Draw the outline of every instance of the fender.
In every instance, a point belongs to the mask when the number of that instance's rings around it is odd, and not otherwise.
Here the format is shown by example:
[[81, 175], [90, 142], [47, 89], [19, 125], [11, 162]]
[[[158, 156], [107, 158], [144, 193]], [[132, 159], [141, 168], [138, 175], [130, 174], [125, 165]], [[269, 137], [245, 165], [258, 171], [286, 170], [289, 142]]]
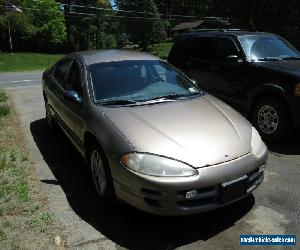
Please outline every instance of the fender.
[[270, 95], [274, 95], [280, 97], [286, 101], [288, 100], [286, 98], [287, 94], [286, 90], [277, 83], [266, 83], [264, 84], [258, 85], [258, 86], [250, 90], [247, 94], [247, 111], [250, 112], [253, 105], [259, 97]]

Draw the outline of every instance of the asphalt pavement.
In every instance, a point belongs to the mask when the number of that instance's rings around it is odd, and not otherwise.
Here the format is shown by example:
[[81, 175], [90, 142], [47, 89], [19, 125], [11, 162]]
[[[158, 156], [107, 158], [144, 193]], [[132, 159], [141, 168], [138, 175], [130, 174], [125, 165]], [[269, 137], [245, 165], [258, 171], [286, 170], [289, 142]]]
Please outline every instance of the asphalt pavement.
[[[77, 151], [62, 133], [50, 131], [44, 118], [45, 114], [42, 95], [41, 80], [37, 81], [37, 73], [27, 74], [21, 73], [14, 76], [0, 73], [0, 88], [9, 83], [1, 83], [11, 81], [9, 92], [23, 128], [29, 151], [36, 169], [37, 177], [40, 182], [41, 189], [48, 199], [49, 207], [55, 220], [61, 223], [64, 229], [61, 234], [70, 249], [210, 249], [240, 249], [239, 240], [240, 234], [297, 234], [299, 248], [300, 234], [300, 136], [295, 134], [294, 140], [281, 144], [268, 145], [270, 151], [265, 179], [262, 185], [249, 197], [239, 202], [218, 210], [198, 215], [183, 217], [166, 217], [152, 216], [123, 205], [109, 207], [101, 204], [92, 185], [89, 173]], [[32, 81], [30, 86], [24, 86], [30, 83], [22, 82], [27, 79]], [[241, 249], [249, 249], [245, 247]]]
[[37, 85], [41, 85], [42, 73], [44, 72], [39, 71], [38, 72], [34, 72], [10, 73], [0, 73], [0, 89], [3, 88], [12, 88], [22, 86], [28, 86]]

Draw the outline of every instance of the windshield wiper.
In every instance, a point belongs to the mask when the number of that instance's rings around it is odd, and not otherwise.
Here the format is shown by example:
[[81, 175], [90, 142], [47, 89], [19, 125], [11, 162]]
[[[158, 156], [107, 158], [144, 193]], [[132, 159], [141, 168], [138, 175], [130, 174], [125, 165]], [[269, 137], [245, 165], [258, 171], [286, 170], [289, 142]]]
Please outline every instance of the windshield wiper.
[[198, 95], [201, 93], [199, 92], [194, 92], [196, 93], [186, 94], [174, 94], [176, 93], [166, 95], [160, 96], [153, 98], [152, 98], [146, 101], [148, 101], [161, 99], [170, 100], [174, 100], [179, 98], [193, 96]]
[[295, 57], [290, 56], [286, 57], [283, 57], [282, 60], [300, 60], [300, 57]]
[[120, 99], [115, 99], [111, 100], [103, 101], [98, 102], [98, 104], [105, 105], [123, 105], [136, 104], [137, 102], [132, 100]]
[[283, 60], [281, 58], [277, 57], [265, 57], [263, 58], [259, 58], [255, 61], [278, 61]]

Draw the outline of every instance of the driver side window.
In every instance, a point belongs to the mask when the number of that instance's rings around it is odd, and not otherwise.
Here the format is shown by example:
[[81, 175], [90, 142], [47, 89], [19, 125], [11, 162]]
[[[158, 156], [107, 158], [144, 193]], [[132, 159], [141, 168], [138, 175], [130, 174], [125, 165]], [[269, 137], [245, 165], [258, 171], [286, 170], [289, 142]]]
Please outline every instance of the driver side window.
[[64, 59], [57, 64], [54, 71], [53, 76], [56, 80], [59, 85], [62, 86], [63, 86], [67, 79], [67, 74], [71, 65], [71, 64], [73, 60], [68, 58], [69, 59]]
[[236, 46], [234, 42], [231, 39], [223, 38], [217, 42], [216, 51], [217, 49], [217, 58], [216, 58], [218, 62], [226, 62], [228, 56], [237, 55], [238, 55], [238, 51]]
[[83, 95], [82, 80], [82, 71], [80, 65], [74, 60], [71, 66], [68, 74], [67, 79], [63, 87], [66, 91], [73, 91], [77, 92], [81, 97]]

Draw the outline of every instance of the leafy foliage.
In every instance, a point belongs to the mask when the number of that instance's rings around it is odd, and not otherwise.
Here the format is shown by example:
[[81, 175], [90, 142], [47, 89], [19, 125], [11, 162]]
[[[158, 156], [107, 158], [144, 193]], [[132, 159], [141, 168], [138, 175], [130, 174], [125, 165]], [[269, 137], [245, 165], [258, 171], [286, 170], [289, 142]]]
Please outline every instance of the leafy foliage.
[[63, 14], [60, 9], [60, 5], [54, 0], [39, 0], [35, 1], [27, 0], [15, 1], [16, 5], [20, 6], [22, 12], [11, 12], [3, 10], [0, 19], [0, 28], [2, 35], [0, 38], [0, 42], [4, 48], [8, 47], [8, 30], [10, 27], [13, 46], [14, 50], [25, 50], [29, 51], [34, 50], [46, 50], [62, 44], [66, 41], [66, 31]]
[[[300, 49], [300, 28], [299, 24], [300, 20], [300, 1], [292, 0], [287, 2], [283, 0], [270, 0], [250, 1], [240, 0], [242, 1], [226, 0], [154, 0], [158, 7], [159, 12], [167, 16], [174, 15], [189, 15], [196, 16], [196, 19], [200, 19], [206, 16], [216, 16], [225, 17], [230, 19], [234, 28], [240, 28], [258, 31], [272, 32], [281, 35], [290, 41]], [[191, 20], [191, 18], [182, 17], [177, 20], [172, 22], [172, 26], [178, 23]]]
[[[117, 12], [113, 11], [109, 0], [63, 0], [59, 1], [53, 0], [13, 0], [12, 2], [21, 8], [24, 13], [7, 13], [4, 8], [0, 6], [0, 48], [5, 51], [9, 51], [9, 44], [8, 27], [10, 27], [14, 51], [39, 51], [56, 53], [77, 50], [104, 49], [118, 46], [123, 47], [131, 42], [139, 44], [145, 51], [150, 44], [158, 43], [166, 41], [169, 29], [179, 23], [200, 19], [207, 16], [217, 16], [230, 18], [233, 28], [239, 28], [271, 32], [281, 35], [300, 48], [300, 2], [296, 0], [290, 0], [288, 4], [283, 0], [238, 1], [230, 0], [114, 0], [118, 8], [129, 12]], [[65, 12], [63, 13], [61, 4], [64, 4]], [[73, 5], [80, 5], [85, 7], [77, 7]], [[103, 8], [106, 10], [93, 8], [95, 7]], [[70, 3], [72, 7], [68, 9]]]
[[[153, 0], [120, 0], [116, 1], [119, 9], [134, 12], [128, 12], [127, 17], [123, 23], [122, 27], [125, 32], [129, 34], [130, 38], [133, 42], [139, 43], [145, 51], [150, 44], [150, 43], [159, 42], [165, 40], [167, 35], [168, 22], [166, 20], [162, 20], [160, 17], [157, 6]], [[138, 12], [139, 12], [138, 16], [142, 18], [139, 19], [134, 19]]]

